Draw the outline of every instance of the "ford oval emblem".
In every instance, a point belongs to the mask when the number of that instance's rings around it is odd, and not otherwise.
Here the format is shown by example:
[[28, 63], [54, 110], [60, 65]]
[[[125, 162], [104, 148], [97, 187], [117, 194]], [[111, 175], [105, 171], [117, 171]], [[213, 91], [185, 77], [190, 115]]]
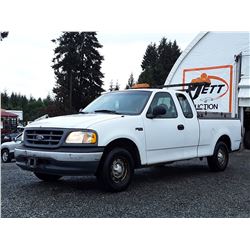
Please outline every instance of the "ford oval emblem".
[[42, 135], [37, 135], [36, 138], [39, 142], [40, 141], [44, 140], [44, 136]]

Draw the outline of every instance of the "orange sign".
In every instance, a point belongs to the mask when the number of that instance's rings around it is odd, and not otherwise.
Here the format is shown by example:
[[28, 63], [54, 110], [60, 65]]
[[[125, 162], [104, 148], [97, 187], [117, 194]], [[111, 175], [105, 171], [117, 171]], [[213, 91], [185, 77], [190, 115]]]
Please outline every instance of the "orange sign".
[[[216, 112], [232, 112], [232, 94], [233, 88], [232, 84], [233, 78], [233, 65], [223, 65], [221, 66], [217, 66], [198, 68], [183, 69], [183, 83], [194, 83], [190, 90], [196, 106], [197, 110], [209, 111]], [[200, 83], [196, 85], [195, 83]]]

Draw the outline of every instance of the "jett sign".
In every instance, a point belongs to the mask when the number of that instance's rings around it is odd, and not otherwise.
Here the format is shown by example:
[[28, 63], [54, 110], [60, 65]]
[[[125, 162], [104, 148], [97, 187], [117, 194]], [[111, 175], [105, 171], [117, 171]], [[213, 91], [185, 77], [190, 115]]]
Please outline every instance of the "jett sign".
[[183, 83], [191, 83], [188, 90], [191, 94], [195, 104], [197, 111], [222, 112], [232, 112], [232, 83], [233, 65], [224, 65], [223, 66], [219, 66], [199, 68], [183, 69]]

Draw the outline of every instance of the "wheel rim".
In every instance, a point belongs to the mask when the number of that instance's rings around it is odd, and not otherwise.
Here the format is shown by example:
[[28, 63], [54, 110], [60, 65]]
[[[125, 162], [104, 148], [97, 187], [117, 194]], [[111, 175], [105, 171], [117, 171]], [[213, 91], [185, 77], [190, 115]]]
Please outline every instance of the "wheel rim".
[[221, 167], [224, 167], [226, 163], [227, 159], [227, 157], [225, 151], [223, 149], [219, 149], [217, 155], [218, 162]]
[[111, 176], [112, 180], [116, 183], [121, 183], [119, 182], [125, 181], [123, 180], [127, 177], [128, 171], [128, 167], [129, 163], [128, 162], [125, 158], [121, 157], [116, 157], [113, 161], [111, 165]]
[[8, 159], [8, 152], [4, 151], [2, 155], [2, 159], [5, 163]]

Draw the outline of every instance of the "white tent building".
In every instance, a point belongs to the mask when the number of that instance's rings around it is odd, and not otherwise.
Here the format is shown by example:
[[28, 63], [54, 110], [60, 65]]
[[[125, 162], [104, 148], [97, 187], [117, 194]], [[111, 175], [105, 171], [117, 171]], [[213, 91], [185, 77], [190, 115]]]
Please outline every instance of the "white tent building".
[[233, 117], [237, 117], [241, 118], [245, 146], [250, 149], [250, 32], [200, 32], [183, 52], [173, 67], [165, 83], [166, 84], [206, 82], [206, 86], [196, 87], [192, 92], [197, 110], [201, 111], [221, 113], [221, 112], [230, 114]]

